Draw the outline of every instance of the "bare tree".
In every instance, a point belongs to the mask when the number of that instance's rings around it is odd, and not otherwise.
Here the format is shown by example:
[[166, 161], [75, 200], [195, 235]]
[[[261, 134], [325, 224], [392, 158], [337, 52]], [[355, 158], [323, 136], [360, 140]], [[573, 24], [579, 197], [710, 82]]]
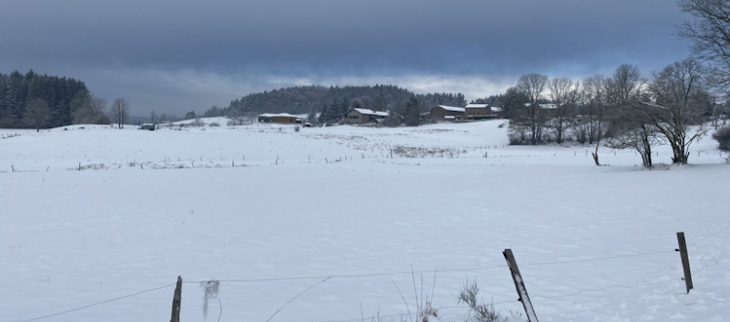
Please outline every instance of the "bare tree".
[[696, 19], [692, 21], [686, 21], [679, 28], [679, 36], [694, 41], [694, 53], [702, 60], [709, 64], [709, 70], [713, 77], [713, 82], [722, 92], [727, 93], [730, 86], [730, 1], [724, 0], [680, 0], [678, 4], [681, 10], [690, 14]]
[[548, 80], [547, 76], [533, 73], [531, 74], [524, 75], [519, 79], [516, 87], [518, 91], [524, 94], [529, 101], [524, 110], [524, 117], [530, 133], [530, 142], [534, 145], [541, 143], [542, 139], [542, 130], [545, 120], [545, 116], [539, 104], [539, 101], [542, 97], [542, 93]]
[[[653, 168], [652, 153], [652, 147], [658, 143], [657, 130], [642, 114], [633, 109], [627, 109], [617, 114], [617, 121], [613, 129], [614, 134], [607, 140], [610, 147], [616, 149], [633, 149], [641, 156], [643, 166], [649, 168]], [[642, 104], [638, 102], [634, 104]]]
[[586, 117], [585, 123], [587, 126], [587, 130], [590, 144], [595, 143], [595, 150], [592, 154], [596, 166], [601, 166], [598, 155], [598, 151], [603, 137], [603, 124], [606, 111], [605, 100], [606, 102], [606, 89], [607, 79], [603, 76], [598, 75], [584, 79], [582, 88], [585, 110], [588, 112], [583, 116]]
[[617, 68], [612, 77], [606, 81], [606, 103], [609, 107], [611, 112], [611, 119], [610, 136], [607, 143], [613, 149], [634, 149], [641, 156], [643, 165], [647, 168], [653, 167], [651, 156], [652, 146], [658, 143], [657, 130], [652, 121], [638, 109], [643, 105], [640, 101], [645, 92], [644, 82], [637, 67], [633, 65], [623, 64]]
[[673, 154], [672, 162], [678, 164], [686, 164], [689, 156], [688, 148], [696, 140], [706, 134], [708, 129], [702, 119], [702, 115], [707, 106], [712, 103], [705, 89], [703, 74], [703, 67], [696, 59], [687, 59], [668, 66], [655, 75], [648, 88], [654, 103], [632, 104], [644, 117], [650, 120], [652, 124], [662, 136], [664, 141], [672, 147]]
[[87, 92], [80, 92], [71, 102], [71, 106], [73, 121], [76, 124], [102, 124], [110, 122], [108, 118], [105, 114], [104, 110], [106, 106], [106, 101], [95, 97], [91, 94]]
[[128, 120], [129, 116], [129, 108], [130, 110], [129, 104], [125, 99], [121, 98], [116, 98], [111, 107], [111, 117], [113, 121], [117, 124], [119, 129], [122, 129], [124, 125]]
[[90, 103], [90, 106], [93, 113], [98, 117], [97, 119], [99, 124], [106, 123], [108, 123], [109, 119], [104, 115], [106, 115], [105, 110], [107, 105], [107, 101], [103, 99], [94, 97], [92, 96]]
[[50, 109], [47, 102], [45, 100], [38, 98], [33, 98], [26, 103], [26, 106], [24, 116], [26, 123], [35, 127], [38, 133], [40, 128], [44, 126], [48, 120], [50, 116]]
[[568, 125], [569, 118], [573, 113], [574, 109], [579, 97], [579, 91], [580, 83], [564, 76], [559, 78], [553, 78], [548, 84], [551, 100], [558, 106], [555, 117], [549, 121], [549, 125], [554, 130], [556, 141], [559, 144], [563, 143], [564, 139], [564, 133]]

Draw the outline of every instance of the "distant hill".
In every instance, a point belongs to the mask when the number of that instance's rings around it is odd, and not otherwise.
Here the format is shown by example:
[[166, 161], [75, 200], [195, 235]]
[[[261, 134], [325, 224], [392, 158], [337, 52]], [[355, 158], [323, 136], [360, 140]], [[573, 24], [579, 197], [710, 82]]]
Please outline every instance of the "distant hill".
[[342, 87], [334, 86], [329, 87], [319, 86], [297, 86], [250, 94], [232, 101], [226, 109], [212, 109], [205, 113], [206, 117], [225, 115], [233, 116], [260, 113], [285, 113], [298, 114], [319, 113], [325, 110], [335, 110], [344, 114], [351, 107], [367, 108], [376, 111], [390, 111], [404, 105], [411, 96], [416, 96], [421, 102], [424, 110], [439, 104], [447, 105], [464, 106], [466, 103], [464, 95], [460, 93], [424, 94], [416, 94], [406, 89], [391, 85], [377, 85], [373, 86], [346, 86]]

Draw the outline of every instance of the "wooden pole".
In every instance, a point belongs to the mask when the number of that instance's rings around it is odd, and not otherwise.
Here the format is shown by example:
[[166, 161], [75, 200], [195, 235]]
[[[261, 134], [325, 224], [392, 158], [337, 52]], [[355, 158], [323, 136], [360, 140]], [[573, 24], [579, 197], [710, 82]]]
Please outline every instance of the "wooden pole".
[[182, 283], [182, 279], [179, 275], [178, 277], [174, 294], [172, 308], [171, 322], [180, 322], [181, 299]]
[[511, 249], [506, 249], [502, 252], [507, 262], [519, 297], [518, 301], [522, 302], [528, 321], [529, 322], [539, 322], [526, 289], [524, 282]]
[[693, 284], [690, 267], [689, 259], [686, 244], [685, 237], [683, 232], [678, 232], [677, 235], [679, 248], [675, 250], [680, 252], [683, 268], [687, 294], [689, 294], [690, 290], [693, 289]]

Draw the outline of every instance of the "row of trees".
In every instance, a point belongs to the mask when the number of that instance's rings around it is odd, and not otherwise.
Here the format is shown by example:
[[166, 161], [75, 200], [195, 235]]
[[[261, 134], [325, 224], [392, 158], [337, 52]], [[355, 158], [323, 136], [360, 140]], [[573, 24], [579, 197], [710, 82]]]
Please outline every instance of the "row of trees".
[[[613, 149], [633, 149], [639, 154], [645, 167], [652, 167], [652, 146], [661, 143], [669, 145], [673, 152], [672, 163], [686, 164], [690, 155], [689, 146], [708, 132], [707, 121], [712, 121], [712, 126], [717, 129], [719, 119], [727, 108], [730, 89], [730, 2], [723, 0], [681, 0], [678, 4], [683, 11], [692, 15], [695, 19], [680, 26], [680, 35], [695, 42], [693, 57], [672, 64], [651, 75], [648, 79], [642, 78], [638, 68], [628, 64], [619, 66], [611, 76], [598, 75], [581, 81], [565, 78], [549, 79], [545, 75], [531, 74], [521, 77], [515, 86], [502, 95], [490, 97], [483, 100], [503, 102], [506, 116], [510, 118], [510, 139], [513, 144], [539, 144], [551, 141], [561, 143], [571, 138], [581, 143], [595, 144], [594, 161], [600, 166], [597, 152], [602, 142]], [[718, 130], [714, 136], [722, 148], [729, 129]], [[546, 102], [554, 103], [549, 111], [544, 108]]]
[[[634, 149], [641, 155], [644, 166], [652, 167], [651, 150], [654, 145], [664, 143], [672, 146], [674, 163], [686, 164], [689, 156], [688, 146], [708, 132], [705, 121], [712, 118], [717, 119], [720, 110], [710, 92], [707, 69], [697, 60], [691, 58], [670, 65], [652, 75], [650, 79], [642, 78], [638, 67], [626, 64], [619, 66], [611, 76], [598, 75], [579, 81], [563, 77], [549, 79], [545, 75], [531, 74], [522, 76], [515, 87], [509, 89], [503, 96], [506, 113], [512, 116], [509, 135], [512, 144], [541, 144], [549, 142], [562, 143], [570, 139], [582, 143], [595, 144], [596, 150], [593, 154], [595, 164], [600, 165], [597, 152], [603, 142], [613, 149]], [[548, 110], [541, 101], [553, 103]]]

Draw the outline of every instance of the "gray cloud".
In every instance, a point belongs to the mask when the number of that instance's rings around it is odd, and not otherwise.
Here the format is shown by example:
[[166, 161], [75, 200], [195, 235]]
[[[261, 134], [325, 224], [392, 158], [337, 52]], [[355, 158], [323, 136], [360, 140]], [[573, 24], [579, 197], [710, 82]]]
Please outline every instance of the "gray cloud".
[[[268, 1], [118, 0], [97, 1], [91, 0], [0, 0], [0, 71], [32, 69], [42, 73], [58, 73], [83, 79], [96, 94], [127, 97], [143, 111], [154, 109], [180, 112], [193, 109], [201, 110], [213, 104], [222, 105], [249, 92], [310, 81], [325, 85], [341, 81], [360, 84], [375, 80], [384, 80], [419, 90], [462, 91], [474, 98], [500, 91], [519, 75], [531, 72], [580, 77], [598, 73], [608, 73], [620, 63], [634, 63], [648, 71], [659, 68], [688, 54], [688, 44], [674, 38], [675, 25], [685, 19], [673, 1], [659, 0], [550, 0], [457, 0], [453, 1], [419, 0], [386, 1], [382, 0], [272, 0]], [[477, 86], [486, 86], [480, 94]]]

